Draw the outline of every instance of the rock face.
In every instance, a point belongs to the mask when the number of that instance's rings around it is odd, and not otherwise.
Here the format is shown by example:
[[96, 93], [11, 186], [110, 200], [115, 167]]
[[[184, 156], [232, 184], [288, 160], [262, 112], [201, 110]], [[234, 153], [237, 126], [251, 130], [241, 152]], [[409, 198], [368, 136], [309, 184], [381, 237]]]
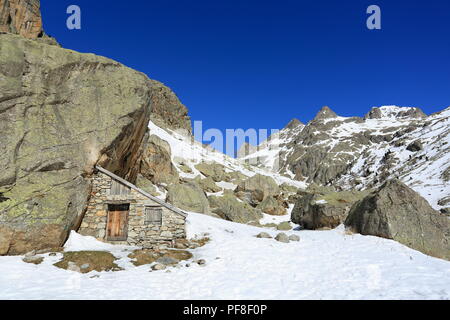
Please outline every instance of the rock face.
[[159, 184], [163, 183], [168, 184], [177, 183], [179, 179], [178, 172], [172, 162], [170, 145], [165, 141], [155, 135], [151, 135], [144, 149], [140, 167], [140, 174], [155, 184]]
[[169, 129], [175, 131], [179, 131], [184, 134], [191, 134], [192, 130], [190, 117], [188, 115], [188, 110], [180, 101], [174, 92], [161, 83], [155, 80], [151, 80], [152, 92], [151, 102], [153, 107], [152, 109], [151, 120], [153, 122], [158, 126], [164, 129]]
[[301, 226], [306, 229], [313, 230], [324, 228], [335, 228], [343, 223], [352, 205], [357, 201], [364, 197], [368, 192], [349, 191], [345, 192], [333, 192], [327, 191], [322, 188], [322, 193], [312, 188], [300, 195], [296, 202], [291, 214], [291, 221]]
[[207, 214], [211, 212], [208, 200], [204, 192], [196, 183], [192, 182], [181, 184], [168, 186], [168, 191], [166, 201], [183, 210]]
[[96, 163], [132, 182], [136, 179], [151, 109], [151, 83], [147, 77], [114, 61], [90, 54], [82, 54], [10, 34], [0, 34], [0, 150], [0, 196], [1, 254], [18, 254], [37, 249], [61, 246], [70, 230], [78, 225], [90, 193], [90, 175]]
[[450, 221], [447, 217], [432, 209], [425, 199], [402, 183], [397, 180], [390, 180], [377, 190], [355, 204], [352, 208], [344, 224], [353, 231], [366, 235], [372, 235], [395, 240], [405, 245], [429, 255], [445, 259], [450, 260]]
[[43, 35], [42, 22], [40, 10], [40, 0], [0, 0], [0, 32], [17, 34], [30, 39], [35, 39]]

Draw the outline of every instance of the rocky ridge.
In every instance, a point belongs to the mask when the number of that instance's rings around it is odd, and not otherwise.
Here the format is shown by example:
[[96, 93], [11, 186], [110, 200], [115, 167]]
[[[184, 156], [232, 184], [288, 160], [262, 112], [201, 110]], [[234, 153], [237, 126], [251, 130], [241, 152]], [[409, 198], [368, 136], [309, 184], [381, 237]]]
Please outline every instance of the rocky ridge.
[[450, 107], [436, 114], [427, 116], [418, 108], [387, 106], [372, 109], [364, 118], [354, 117], [341, 117], [325, 106], [311, 122], [295, 131], [287, 127], [280, 132], [283, 136], [280, 142], [269, 148], [267, 143], [257, 147], [258, 151], [254, 151], [242, 159], [255, 161], [261, 166], [268, 164], [259, 160], [261, 154], [270, 154], [272, 158], [278, 158], [276, 165], [268, 166], [272, 171], [288, 176], [293, 179], [321, 185], [330, 185], [347, 190], [355, 189], [360, 190], [379, 186], [392, 177], [397, 177], [417, 191], [421, 190], [424, 195], [436, 209], [444, 207], [438, 203], [449, 193], [447, 185], [448, 178], [445, 172], [449, 171], [450, 155]]

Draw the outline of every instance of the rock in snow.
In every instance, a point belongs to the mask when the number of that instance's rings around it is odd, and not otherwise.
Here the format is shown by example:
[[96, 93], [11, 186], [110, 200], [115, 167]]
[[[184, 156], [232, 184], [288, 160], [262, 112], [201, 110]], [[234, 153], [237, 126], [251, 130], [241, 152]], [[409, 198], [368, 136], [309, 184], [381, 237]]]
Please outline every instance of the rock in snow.
[[402, 183], [397, 180], [390, 180], [377, 190], [353, 206], [344, 224], [354, 231], [366, 235], [372, 235], [395, 240], [414, 249], [433, 256], [450, 260], [450, 220], [445, 216], [436, 211], [429, 205], [425, 199]]

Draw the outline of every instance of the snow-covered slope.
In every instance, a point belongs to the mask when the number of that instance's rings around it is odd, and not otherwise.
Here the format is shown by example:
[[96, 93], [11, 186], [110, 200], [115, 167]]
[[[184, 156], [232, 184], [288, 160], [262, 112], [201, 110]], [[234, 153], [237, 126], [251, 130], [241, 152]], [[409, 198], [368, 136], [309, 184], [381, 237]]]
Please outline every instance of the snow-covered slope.
[[[161, 128], [150, 122], [149, 128], [151, 134], [156, 135], [169, 143], [171, 150], [172, 161], [178, 169], [180, 176], [186, 178], [194, 178], [199, 175], [203, 176], [194, 166], [202, 162], [223, 164], [228, 172], [236, 171], [241, 173], [246, 176], [250, 177], [256, 174], [260, 174], [272, 177], [280, 185], [284, 183], [301, 188], [305, 188], [306, 184], [304, 182], [293, 180], [277, 173], [272, 172], [264, 168], [260, 168], [250, 165], [241, 159], [232, 158], [224, 154], [210, 148], [206, 147], [199, 142], [195, 141], [192, 136], [180, 134], [180, 133]], [[222, 182], [221, 187], [232, 190], [236, 187], [233, 185]], [[193, 173], [187, 173], [180, 169], [180, 165], [184, 165], [190, 168]]]
[[284, 128], [275, 134], [272, 135], [258, 146], [245, 145], [238, 151], [238, 158], [245, 162], [257, 167], [263, 168], [272, 172], [278, 172], [280, 168], [280, 156], [282, 152], [288, 151], [287, 145], [293, 142], [295, 138], [303, 129], [306, 126], [295, 118]]
[[[450, 107], [443, 111], [430, 116], [404, 134], [398, 134], [388, 143], [378, 143], [375, 148], [368, 147], [359, 157], [347, 174], [340, 178], [336, 183], [343, 186], [352, 186], [355, 178], [360, 182], [358, 188], [363, 188], [377, 180], [384, 171], [386, 176], [397, 177], [423, 196], [437, 209], [441, 207], [436, 203], [441, 199], [450, 195], [450, 182], [443, 179], [443, 172], [450, 167]], [[416, 141], [420, 141], [423, 149], [416, 151], [409, 151], [407, 146]], [[380, 120], [375, 120], [377, 124], [388, 121], [393, 124], [398, 124], [398, 120], [388, 120], [384, 117]]]
[[[212, 239], [206, 246], [193, 250], [194, 259], [206, 259], [206, 266], [201, 266], [191, 263], [191, 267], [169, 268], [170, 272], [163, 271], [149, 272], [151, 266], [134, 267], [126, 256], [131, 252], [121, 246], [111, 249], [112, 253], [120, 258], [118, 265], [126, 269], [118, 272], [94, 272], [83, 274], [56, 268], [52, 264], [59, 260], [61, 255], [51, 257], [47, 255], [41, 265], [25, 264], [20, 257], [0, 257], [0, 299], [230, 299], [234, 300], [251, 299], [450, 299], [450, 262], [429, 257], [393, 241], [367, 236], [345, 234], [343, 228], [327, 231], [293, 231], [288, 233], [300, 235], [301, 242], [281, 243], [271, 239], [259, 239], [254, 236], [265, 229], [229, 222], [202, 215], [191, 213], [188, 218], [188, 233], [190, 237], [207, 235]], [[68, 250], [104, 248], [102, 244], [97, 245], [94, 241], [74, 235]], [[273, 235], [277, 233], [268, 231]]]

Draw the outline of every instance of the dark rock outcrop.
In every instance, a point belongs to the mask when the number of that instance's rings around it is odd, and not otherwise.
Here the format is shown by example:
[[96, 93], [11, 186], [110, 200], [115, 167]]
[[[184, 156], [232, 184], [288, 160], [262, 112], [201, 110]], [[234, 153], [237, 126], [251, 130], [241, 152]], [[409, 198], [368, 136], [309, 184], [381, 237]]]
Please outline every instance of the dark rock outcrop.
[[429, 255], [445, 259], [450, 260], [450, 220], [445, 216], [434, 210], [424, 198], [401, 182], [397, 180], [390, 180], [377, 190], [355, 204], [352, 208], [344, 224], [353, 231], [366, 235], [372, 235], [395, 240], [405, 245]]
[[5, 33], [11, 33], [20, 35], [26, 38], [33, 39], [43, 36], [42, 22], [40, 10], [40, 0], [0, 0], [0, 32]]
[[19, 254], [35, 249], [43, 249], [62, 245], [69, 231], [78, 225], [90, 194], [90, 176], [96, 163], [120, 176], [134, 182], [137, 176], [151, 109], [151, 82], [146, 76], [109, 59], [89, 54], [82, 54], [11, 34], [0, 34], [0, 148], [2, 152], [0, 156], [0, 223], [1, 227], [0, 254]]
[[417, 140], [411, 143], [407, 146], [407, 150], [413, 152], [417, 152], [423, 150], [423, 145], [420, 140]]
[[349, 191], [337, 192], [331, 191], [326, 188], [314, 188], [314, 187], [299, 195], [291, 214], [291, 221], [303, 227], [303, 228], [313, 230], [325, 228], [335, 228], [344, 222], [351, 207], [354, 203], [364, 197], [368, 192]]

